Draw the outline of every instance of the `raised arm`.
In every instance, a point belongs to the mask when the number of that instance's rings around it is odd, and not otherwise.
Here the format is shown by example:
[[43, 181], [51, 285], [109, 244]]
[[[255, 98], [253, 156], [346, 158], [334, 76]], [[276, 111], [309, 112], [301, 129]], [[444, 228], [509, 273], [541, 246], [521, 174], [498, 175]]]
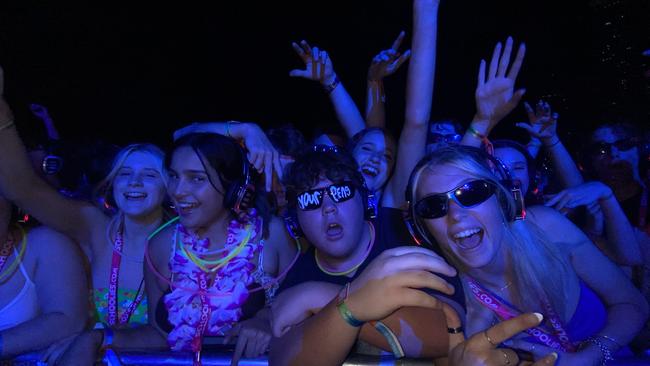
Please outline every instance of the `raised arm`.
[[494, 127], [515, 108], [525, 93], [525, 89], [514, 90], [515, 83], [525, 55], [525, 45], [521, 43], [511, 67], [509, 68], [513, 42], [512, 38], [508, 37], [502, 53], [502, 46], [500, 42], [495, 46], [488, 70], [486, 70], [486, 60], [481, 60], [479, 68], [477, 87], [475, 92], [476, 108], [476, 113], [461, 142], [462, 145], [480, 147]]
[[291, 43], [294, 50], [305, 64], [305, 70], [295, 69], [290, 72], [290, 77], [299, 77], [315, 81], [319, 81], [328, 95], [333, 105], [338, 119], [345, 131], [348, 138], [365, 128], [365, 122], [357, 106], [338, 78], [334, 70], [332, 62], [327, 52], [316, 47], [311, 47], [306, 41], [302, 40], [299, 44]]
[[47, 108], [42, 105], [34, 103], [30, 105], [30, 109], [35, 116], [42, 120], [47, 132], [48, 138], [51, 140], [59, 140], [60, 136], [58, 131], [56, 128]]
[[173, 135], [174, 141], [190, 133], [211, 133], [226, 136], [243, 141], [247, 151], [247, 157], [249, 161], [260, 174], [264, 174], [266, 192], [270, 192], [272, 187], [273, 171], [281, 178], [282, 176], [282, 170], [278, 153], [264, 132], [257, 124], [250, 122], [226, 121], [228, 122], [214, 122], [194, 123], [184, 127], [175, 131]]
[[405, 31], [402, 31], [389, 49], [382, 51], [374, 57], [368, 70], [367, 81], [366, 116], [366, 123], [367, 127], [377, 127], [384, 128], [386, 123], [385, 118], [385, 95], [383, 79], [397, 71], [402, 64], [410, 57], [410, 50], [406, 50], [404, 53], [400, 53], [399, 49], [405, 35]]
[[557, 177], [565, 188], [573, 187], [583, 183], [583, 178], [572, 157], [562, 143], [557, 133], [557, 121], [559, 117], [557, 113], [551, 113], [551, 108], [548, 103], [540, 100], [535, 110], [527, 103], [524, 103], [529, 120], [529, 123], [517, 123], [516, 126], [524, 129], [531, 135], [531, 143], [529, 143], [529, 150], [534, 157], [537, 156], [532, 154], [536, 149], [530, 150], [536, 146], [543, 146], [551, 156]]
[[62, 232], [73, 238], [82, 246], [89, 244], [93, 229], [98, 228], [103, 229], [108, 218], [98, 209], [88, 203], [66, 199], [50, 186], [35, 173], [28, 158], [26, 150], [18, 134], [13, 121], [13, 114], [3, 95], [4, 76], [0, 68], [0, 156], [6, 157], [0, 160], [0, 189], [5, 197], [34, 216], [45, 225]]
[[589, 215], [600, 216], [598, 211], [602, 211], [602, 218], [605, 224], [605, 233], [594, 233], [589, 230], [587, 232], [599, 248], [617, 264], [627, 266], [642, 265], [642, 254], [633, 229], [612, 191], [609, 187], [600, 182], [594, 181], [566, 189], [555, 195], [549, 197], [546, 206], [551, 206], [561, 212], [565, 209], [570, 209], [586, 205]]
[[28, 234], [27, 249], [28, 254], [25, 258], [24, 265], [28, 262], [33, 263], [34, 276], [31, 280], [35, 283], [40, 313], [37, 317], [13, 327], [0, 332], [0, 336], [2, 340], [1, 357], [11, 357], [27, 352], [40, 350], [54, 342], [70, 336], [82, 330], [86, 322], [88, 312], [86, 275], [82, 263], [81, 254], [71, 240], [59, 233], [47, 228], [42, 227], [33, 230]]
[[382, 196], [382, 206], [400, 208], [405, 204], [404, 194], [410, 173], [416, 164], [425, 153], [426, 138], [433, 94], [436, 53], [439, 0], [414, 0], [413, 5], [413, 29], [412, 52], [407, 79], [405, 121], [398, 144], [397, 159], [394, 172]]

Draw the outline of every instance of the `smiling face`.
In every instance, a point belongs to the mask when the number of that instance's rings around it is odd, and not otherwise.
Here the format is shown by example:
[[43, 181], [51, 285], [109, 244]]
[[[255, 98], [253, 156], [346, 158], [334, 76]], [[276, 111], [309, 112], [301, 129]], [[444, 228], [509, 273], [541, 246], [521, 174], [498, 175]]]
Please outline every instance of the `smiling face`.
[[[228, 216], [229, 212], [223, 206], [224, 199], [223, 194], [224, 190], [217, 175], [216, 171], [206, 164], [207, 172], [198, 156], [191, 147], [183, 146], [174, 150], [168, 172], [168, 191], [180, 217], [180, 221], [187, 229], [195, 231], [203, 230], [212, 224], [217, 222]], [[215, 184], [217, 190], [211, 183]]]
[[[363, 206], [360, 192], [357, 189], [352, 198], [336, 204], [328, 194], [323, 197], [319, 197], [323, 204], [318, 209], [304, 211], [297, 207], [297, 218], [307, 240], [311, 243], [325, 256], [343, 260], [352, 255], [358, 248], [365, 225], [363, 225], [364, 217]], [[330, 186], [334, 183], [325, 178], [321, 178], [317, 184], [309, 189], [316, 189]]]
[[117, 171], [112, 183], [112, 189], [113, 197], [118, 208], [127, 216], [140, 217], [147, 216], [159, 212], [165, 196], [165, 185], [160, 170], [161, 164], [161, 159], [149, 153], [142, 151], [134, 151], [127, 156], [122, 165]]
[[[451, 199], [448, 203], [448, 211], [445, 216], [434, 219], [422, 219], [426, 228], [445, 252], [454, 256], [460, 262], [468, 268], [481, 268], [493, 262], [500, 250], [505, 228], [503, 214], [494, 214], [502, 212], [496, 195], [493, 195], [485, 201], [470, 208], [463, 207]], [[416, 193], [416, 202], [421, 198], [431, 194], [447, 192], [477, 178], [465, 171], [451, 165], [438, 165], [424, 170], [417, 184]]]
[[372, 192], [379, 190], [385, 185], [392, 171], [394, 165], [395, 147], [392, 139], [386, 137], [383, 132], [379, 130], [367, 132], [355, 146], [352, 153], [359, 166], [361, 172], [366, 183], [367, 188]]
[[518, 180], [520, 183], [521, 192], [525, 194], [528, 190], [530, 182], [528, 167], [528, 164], [526, 158], [522, 153], [515, 149], [510, 147], [501, 147], [494, 150], [495, 155], [508, 169], [512, 180]]

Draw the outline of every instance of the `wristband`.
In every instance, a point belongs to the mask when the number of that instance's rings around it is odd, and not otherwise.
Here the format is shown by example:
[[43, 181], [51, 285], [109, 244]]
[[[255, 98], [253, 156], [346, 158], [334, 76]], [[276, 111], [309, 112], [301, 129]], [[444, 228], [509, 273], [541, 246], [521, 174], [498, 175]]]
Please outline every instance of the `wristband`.
[[240, 122], [231, 120], [226, 122], [226, 136], [231, 138], [235, 138], [231, 135], [230, 131], [230, 128], [231, 124], [240, 124]]
[[[365, 323], [365, 322], [358, 320], [351, 312], [345, 303], [349, 293], [350, 283], [348, 282], [345, 287], [341, 292], [338, 297], [337, 303], [336, 307], [340, 315], [346, 323], [353, 327], [359, 327]], [[340, 295], [343, 294], [343, 296]]]
[[331, 94], [334, 89], [340, 84], [340, 81], [336, 75], [335, 74], [333, 82], [331, 83], [323, 86], [327, 94]]
[[484, 141], [487, 137], [479, 132], [474, 128], [470, 125], [467, 130], [470, 134], [480, 140]]

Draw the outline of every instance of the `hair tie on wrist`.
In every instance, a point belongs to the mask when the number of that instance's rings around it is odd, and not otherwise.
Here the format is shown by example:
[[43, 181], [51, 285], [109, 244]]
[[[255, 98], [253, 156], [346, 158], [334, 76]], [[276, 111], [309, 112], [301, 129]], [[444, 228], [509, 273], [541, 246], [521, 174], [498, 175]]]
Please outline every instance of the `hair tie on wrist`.
[[327, 94], [331, 94], [336, 87], [340, 84], [340, 81], [336, 75], [335, 74], [334, 79], [330, 84], [323, 86]]
[[553, 143], [548, 145], [544, 145], [544, 147], [549, 148], [553, 147], [560, 143], [561, 140], [558, 137], [557, 140]]

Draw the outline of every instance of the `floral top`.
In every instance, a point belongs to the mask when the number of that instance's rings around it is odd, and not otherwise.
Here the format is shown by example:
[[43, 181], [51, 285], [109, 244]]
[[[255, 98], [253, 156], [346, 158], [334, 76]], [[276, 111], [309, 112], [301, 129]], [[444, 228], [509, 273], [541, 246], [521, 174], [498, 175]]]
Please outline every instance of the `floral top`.
[[[108, 307], [108, 288], [97, 288], [92, 290], [93, 301], [95, 312], [94, 316], [96, 322], [107, 323]], [[144, 296], [129, 318], [129, 325], [146, 324], [148, 321], [148, 308], [146, 295]], [[118, 307], [120, 314], [125, 309], [129, 309], [137, 294], [138, 289], [126, 289], [118, 288], [118, 292], [117, 296], [118, 302]]]

